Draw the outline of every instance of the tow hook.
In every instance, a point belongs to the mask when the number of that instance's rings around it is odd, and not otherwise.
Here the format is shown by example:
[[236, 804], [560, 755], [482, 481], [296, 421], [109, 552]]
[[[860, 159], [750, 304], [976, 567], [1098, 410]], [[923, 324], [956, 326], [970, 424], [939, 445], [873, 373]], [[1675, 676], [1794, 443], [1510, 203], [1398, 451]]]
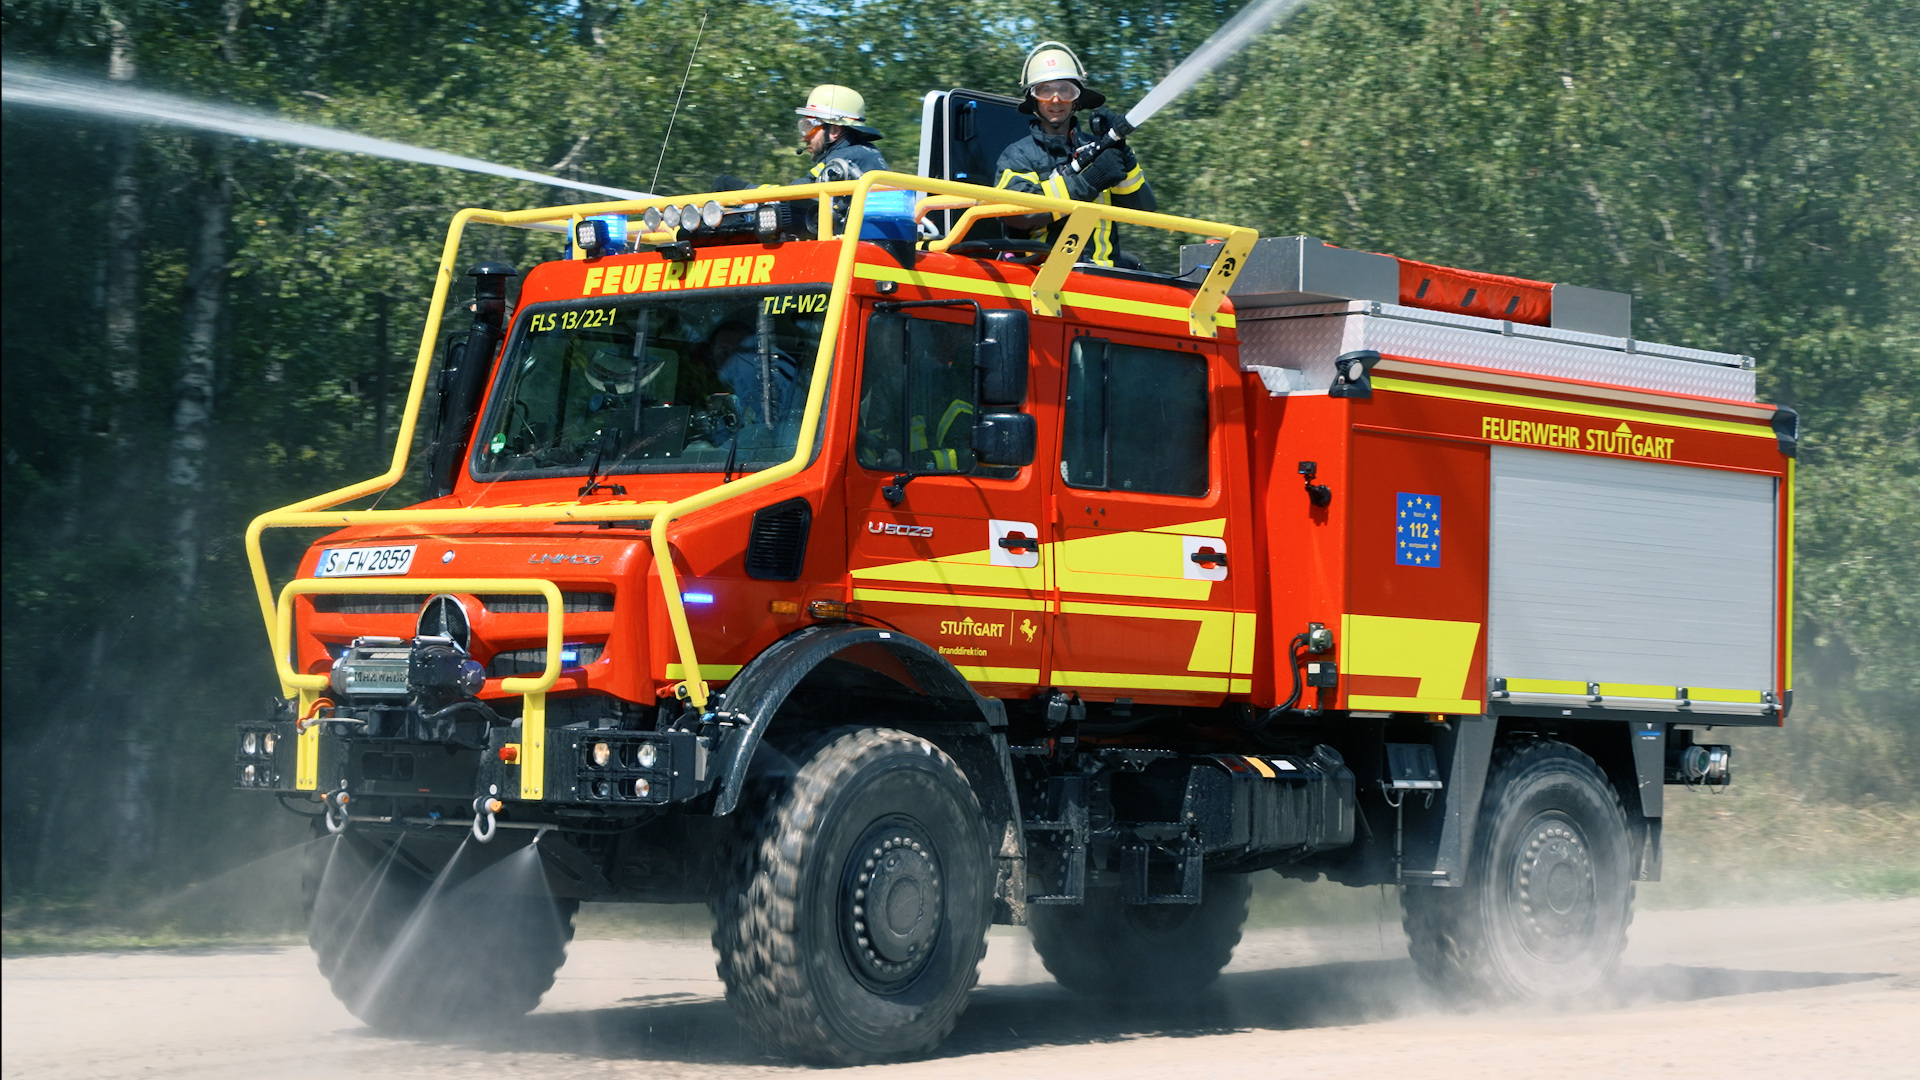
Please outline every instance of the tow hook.
[[325, 823], [329, 833], [337, 834], [345, 830], [350, 821], [349, 803], [351, 798], [343, 783], [341, 789], [323, 796]]
[[494, 838], [497, 828], [496, 814], [503, 808], [503, 802], [493, 795], [489, 794], [475, 799], [473, 803], [473, 820], [471, 828], [473, 838], [480, 843], [488, 843]]

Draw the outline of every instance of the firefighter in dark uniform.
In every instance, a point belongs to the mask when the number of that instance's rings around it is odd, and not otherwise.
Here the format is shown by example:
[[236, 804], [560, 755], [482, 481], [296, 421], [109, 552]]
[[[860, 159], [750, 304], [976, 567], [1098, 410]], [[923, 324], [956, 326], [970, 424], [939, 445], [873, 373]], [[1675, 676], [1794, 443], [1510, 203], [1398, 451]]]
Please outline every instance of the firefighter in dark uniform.
[[[1024, 99], [1019, 111], [1035, 115], [1030, 124], [1030, 137], [1010, 144], [998, 158], [996, 187], [1066, 199], [1103, 203], [1147, 211], [1157, 210], [1157, 201], [1131, 149], [1122, 142], [1101, 152], [1077, 172], [1068, 167], [1074, 150], [1103, 136], [1114, 118], [1103, 107], [1105, 96], [1086, 87], [1085, 70], [1069, 47], [1049, 40], [1034, 47], [1021, 68]], [[1065, 214], [1037, 215], [1007, 219], [1010, 230], [1033, 229], [1033, 237], [1053, 241], [1064, 226]], [[1112, 222], [1100, 222], [1091, 239], [1086, 260], [1101, 265], [1115, 265], [1117, 253]], [[1081, 129], [1075, 113], [1087, 111], [1090, 130]], [[1138, 267], [1138, 261], [1120, 254], [1119, 265]]]
[[865, 172], [885, 170], [887, 165], [881, 153], [871, 144], [882, 137], [879, 131], [865, 124], [863, 96], [848, 87], [832, 84], [824, 84], [813, 88], [805, 105], [797, 109], [799, 133], [812, 163], [807, 176], [795, 183], [830, 182], [856, 179]]

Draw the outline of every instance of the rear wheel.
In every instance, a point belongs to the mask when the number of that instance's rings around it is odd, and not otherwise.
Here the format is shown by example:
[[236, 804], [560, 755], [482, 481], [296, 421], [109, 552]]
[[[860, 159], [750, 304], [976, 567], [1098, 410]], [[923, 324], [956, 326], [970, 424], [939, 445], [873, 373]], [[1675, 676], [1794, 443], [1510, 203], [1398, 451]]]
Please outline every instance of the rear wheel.
[[1565, 743], [1537, 740], [1500, 747], [1491, 766], [1468, 882], [1460, 888], [1407, 887], [1401, 896], [1411, 956], [1424, 979], [1444, 992], [1513, 1000], [1549, 1000], [1579, 997], [1604, 981], [1618, 965], [1631, 915], [1633, 880], [1626, 820], [1619, 796], [1592, 759]]
[[477, 1027], [523, 1015], [538, 1004], [564, 960], [578, 901], [550, 897], [538, 876], [537, 853], [521, 852], [464, 882], [436, 887], [402, 853], [383, 848], [349, 833], [316, 844], [307, 880], [310, 916], [309, 941], [334, 993], [354, 1015], [373, 1027], [389, 1031], [430, 1032]]
[[813, 1062], [846, 1065], [931, 1051], [951, 1030], [964, 1010], [985, 946], [992, 876], [981, 808], [957, 763], [925, 739], [886, 729], [858, 729], [834, 736], [821, 745], [781, 790], [766, 793], [732, 885], [716, 903], [715, 943], [729, 1002], [752, 1034], [772, 1050]]
[[1213, 983], [1230, 960], [1247, 916], [1251, 886], [1246, 874], [1215, 873], [1204, 878], [1201, 903], [1194, 905], [1130, 905], [1121, 903], [1117, 889], [1090, 890], [1083, 904], [1074, 906], [1037, 906], [1029, 909], [1029, 927], [1036, 952], [1061, 986], [1086, 995], [1127, 1000], [1166, 1000], [1193, 993]]

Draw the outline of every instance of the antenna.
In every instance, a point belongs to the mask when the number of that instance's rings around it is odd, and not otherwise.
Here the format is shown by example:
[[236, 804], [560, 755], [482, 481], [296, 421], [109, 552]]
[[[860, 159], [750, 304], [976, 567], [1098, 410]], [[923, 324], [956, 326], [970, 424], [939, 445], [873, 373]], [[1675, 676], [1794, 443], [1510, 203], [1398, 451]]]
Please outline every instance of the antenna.
[[649, 185], [650, 190], [657, 189], [658, 177], [670, 139], [672, 130], [691, 72], [691, 68], [697, 54], [698, 46], [704, 33], [704, 28], [708, 15], [708, 9], [703, 8], [701, 24], [696, 34], [696, 39], [690, 52], [688, 64], [670, 116], [656, 168], [652, 181]]

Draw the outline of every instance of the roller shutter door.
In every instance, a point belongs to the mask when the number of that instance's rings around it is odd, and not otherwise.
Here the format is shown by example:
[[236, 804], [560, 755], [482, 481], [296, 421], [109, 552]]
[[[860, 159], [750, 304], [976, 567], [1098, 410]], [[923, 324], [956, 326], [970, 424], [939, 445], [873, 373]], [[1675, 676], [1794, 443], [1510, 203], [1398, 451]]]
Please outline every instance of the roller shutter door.
[[1491, 546], [1488, 674], [1497, 677], [1761, 690], [1773, 687], [1776, 485], [1773, 477], [1530, 449], [1494, 447], [1491, 453]]

